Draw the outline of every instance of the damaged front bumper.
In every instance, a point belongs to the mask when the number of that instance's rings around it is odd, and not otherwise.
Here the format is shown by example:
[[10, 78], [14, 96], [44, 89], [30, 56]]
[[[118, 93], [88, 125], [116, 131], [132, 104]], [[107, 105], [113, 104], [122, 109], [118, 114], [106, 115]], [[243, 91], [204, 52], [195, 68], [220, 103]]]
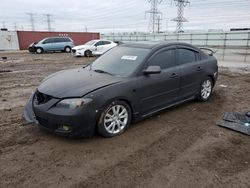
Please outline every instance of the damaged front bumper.
[[38, 124], [38, 122], [34, 113], [33, 108], [32, 102], [34, 97], [34, 93], [33, 92], [29, 99], [24, 108], [24, 111], [23, 116], [25, 120], [29, 123], [34, 123]]
[[96, 120], [96, 115], [90, 105], [86, 105], [86, 107], [79, 110], [68, 110], [57, 108], [55, 104], [59, 102], [61, 99], [52, 98], [47, 102], [43, 104], [38, 105], [33, 101], [36, 100], [36, 95], [37, 91], [31, 95], [27, 103], [24, 108], [23, 118], [29, 123], [36, 123], [42, 128], [54, 133], [65, 136], [79, 137], [91, 137], [94, 131]]

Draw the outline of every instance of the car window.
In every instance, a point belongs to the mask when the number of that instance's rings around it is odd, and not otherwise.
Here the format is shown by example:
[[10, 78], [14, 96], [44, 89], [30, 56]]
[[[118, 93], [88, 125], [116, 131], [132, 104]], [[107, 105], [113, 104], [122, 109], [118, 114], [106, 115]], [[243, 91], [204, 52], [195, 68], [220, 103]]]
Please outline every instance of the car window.
[[72, 41], [68, 38], [60, 38], [60, 41], [63, 42], [70, 42]]
[[175, 66], [175, 49], [167, 49], [169, 50], [165, 50], [158, 53], [152, 57], [149, 61], [148, 65], [159, 66], [160, 66], [162, 70], [163, 69], [169, 68]]
[[103, 45], [107, 45], [112, 43], [108, 41], [103, 41]]
[[56, 43], [61, 42], [60, 38], [53, 38], [53, 42]]
[[98, 46], [103, 45], [103, 41], [100, 41], [96, 43], [95, 46]]
[[44, 39], [43, 43], [46, 44], [54, 42], [54, 39], [53, 38], [49, 38], [45, 40]]
[[181, 49], [177, 49], [177, 54], [178, 64], [184, 64], [192, 62], [195, 62], [197, 58], [196, 59], [197, 55], [197, 52], [194, 51], [189, 49], [179, 48]]
[[139, 65], [141, 65], [144, 60], [149, 53], [150, 49], [137, 48], [129, 47], [115, 47], [110, 50], [103, 55], [101, 56], [92, 63], [89, 67], [92, 70], [102, 70], [109, 73], [114, 74], [112, 75], [128, 76], [135, 72], [137, 69]]
[[94, 40], [92, 40], [90, 41], [85, 43], [85, 45], [92, 45], [96, 43], [98, 41]]

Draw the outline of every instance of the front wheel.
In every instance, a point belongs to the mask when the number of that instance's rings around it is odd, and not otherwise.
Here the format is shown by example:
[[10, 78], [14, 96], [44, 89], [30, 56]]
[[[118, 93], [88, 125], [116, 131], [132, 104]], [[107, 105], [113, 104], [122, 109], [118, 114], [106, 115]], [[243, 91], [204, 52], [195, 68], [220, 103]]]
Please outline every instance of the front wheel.
[[92, 56], [92, 52], [90, 50], [86, 50], [84, 54], [85, 57], [91, 57]]
[[43, 49], [39, 47], [36, 49], [36, 53], [39, 54], [43, 53]]
[[97, 126], [99, 134], [100, 134], [105, 137], [113, 137], [121, 134], [126, 131], [127, 127], [128, 128], [131, 121], [131, 110], [129, 106], [126, 102], [120, 101], [114, 101], [103, 111], [101, 115]]
[[70, 53], [71, 51], [71, 47], [67, 46], [66, 46], [64, 50], [66, 53]]
[[198, 100], [204, 102], [208, 100], [211, 96], [213, 88], [213, 80], [212, 82], [211, 78], [207, 77], [207, 78], [203, 80], [201, 84], [200, 89], [198, 96]]

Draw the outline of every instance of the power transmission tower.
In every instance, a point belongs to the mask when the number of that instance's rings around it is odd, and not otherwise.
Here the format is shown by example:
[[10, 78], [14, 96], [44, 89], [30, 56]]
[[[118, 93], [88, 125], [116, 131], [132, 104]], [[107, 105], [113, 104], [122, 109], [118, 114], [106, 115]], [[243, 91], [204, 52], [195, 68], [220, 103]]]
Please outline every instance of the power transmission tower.
[[157, 20], [160, 16], [160, 20], [159, 18], [160, 21], [162, 17], [162, 12], [158, 11], [158, 5], [161, 4], [162, 0], [148, 0], [149, 3], [151, 3], [151, 9], [145, 12], [146, 16], [147, 14], [151, 14], [150, 15], [149, 25], [148, 28], [150, 32], [155, 33], [157, 26]]
[[162, 18], [159, 16], [158, 16], [156, 24], [157, 26], [157, 33], [160, 33], [161, 29], [161, 22]]
[[185, 18], [184, 17], [184, 7], [185, 7], [189, 4], [191, 3], [187, 0], [173, 0], [175, 1], [175, 5], [178, 7], [178, 11], [177, 15], [178, 13], [177, 17], [172, 20], [173, 21], [177, 22], [176, 31], [177, 33], [184, 32], [183, 27], [183, 22], [187, 22], [189, 21]]
[[51, 24], [52, 20], [51, 19], [52, 15], [50, 14], [44, 14], [45, 17], [46, 15], [46, 20], [48, 27], [48, 31], [52, 31]]
[[30, 16], [30, 20], [32, 31], [35, 31], [34, 16], [34, 13], [25, 13]]

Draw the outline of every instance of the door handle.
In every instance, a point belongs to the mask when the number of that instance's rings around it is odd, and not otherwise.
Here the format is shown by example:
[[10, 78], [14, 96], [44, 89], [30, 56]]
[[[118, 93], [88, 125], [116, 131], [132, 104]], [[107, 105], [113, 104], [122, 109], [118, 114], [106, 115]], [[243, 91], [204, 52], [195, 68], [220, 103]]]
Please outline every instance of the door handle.
[[202, 69], [201, 65], [200, 67], [199, 65], [196, 70], [199, 71], [203, 70]]
[[174, 73], [172, 73], [170, 77], [170, 78], [174, 78], [178, 77], [178, 74]]

